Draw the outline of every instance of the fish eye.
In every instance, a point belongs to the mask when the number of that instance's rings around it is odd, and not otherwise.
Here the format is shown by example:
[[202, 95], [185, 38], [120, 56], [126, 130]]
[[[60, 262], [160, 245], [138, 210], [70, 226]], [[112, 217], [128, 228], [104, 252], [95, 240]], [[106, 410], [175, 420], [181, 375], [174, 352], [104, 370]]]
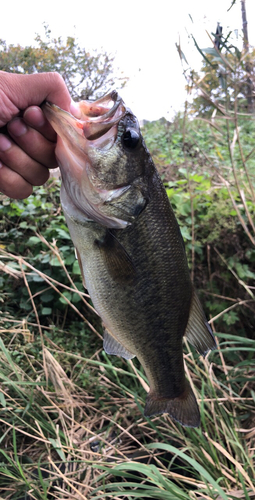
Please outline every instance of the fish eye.
[[122, 136], [122, 143], [124, 147], [131, 150], [135, 149], [138, 144], [140, 140], [140, 134], [135, 130], [131, 128], [125, 131]]

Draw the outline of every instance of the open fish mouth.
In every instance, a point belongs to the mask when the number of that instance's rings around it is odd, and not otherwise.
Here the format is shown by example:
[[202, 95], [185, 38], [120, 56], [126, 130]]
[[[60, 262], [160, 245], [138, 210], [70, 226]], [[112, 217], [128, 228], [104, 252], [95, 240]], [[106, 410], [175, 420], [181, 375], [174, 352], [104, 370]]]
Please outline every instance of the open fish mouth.
[[75, 140], [76, 148], [78, 144], [86, 151], [86, 139], [89, 143], [87, 147], [95, 147], [101, 149], [109, 149], [115, 142], [117, 135], [118, 124], [120, 120], [126, 113], [126, 108], [121, 98], [116, 91], [113, 91], [94, 102], [86, 101], [82, 101], [78, 104], [81, 114], [81, 118], [79, 119], [55, 105], [48, 102], [44, 103], [42, 108], [47, 118], [61, 139], [68, 142], [70, 148]]
[[113, 202], [125, 193], [130, 187], [129, 183], [119, 184], [104, 182], [104, 176], [99, 174], [97, 163], [94, 157], [99, 154], [106, 158], [108, 152], [114, 145], [117, 139], [119, 122], [128, 112], [124, 103], [116, 91], [112, 92], [94, 102], [84, 101], [77, 103], [81, 114], [79, 119], [55, 105], [47, 102], [43, 104], [42, 108], [46, 117], [56, 132], [58, 137], [55, 152], [62, 175], [61, 202], [65, 212], [70, 211], [70, 207], [74, 206], [74, 211], [78, 217], [77, 209], [81, 216], [109, 227], [122, 228], [128, 226], [128, 221], [107, 213], [106, 205]]
[[122, 100], [116, 91], [114, 91], [109, 94], [94, 102], [84, 101], [80, 102], [80, 109], [84, 120], [83, 131], [86, 138], [90, 140], [95, 140], [99, 138], [119, 122], [120, 118], [124, 115], [126, 109]]

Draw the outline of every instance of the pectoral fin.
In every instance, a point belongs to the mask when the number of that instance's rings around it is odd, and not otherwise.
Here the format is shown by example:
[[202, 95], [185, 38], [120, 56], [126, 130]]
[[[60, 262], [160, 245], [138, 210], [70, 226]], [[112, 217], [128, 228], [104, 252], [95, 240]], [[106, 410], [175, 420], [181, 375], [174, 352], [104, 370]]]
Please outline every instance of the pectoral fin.
[[105, 329], [104, 334], [103, 347], [106, 353], [110, 355], [116, 355], [121, 356], [126, 359], [131, 359], [135, 357], [136, 356], [129, 351], [111, 335], [107, 329]]
[[217, 348], [214, 336], [210, 326], [207, 321], [202, 307], [200, 302], [195, 291], [193, 290], [192, 302], [191, 305], [189, 318], [185, 333], [187, 339], [195, 348], [200, 354], [205, 355], [209, 351]]
[[95, 244], [98, 248], [102, 254], [105, 264], [110, 275], [114, 280], [118, 282], [123, 284], [127, 284], [134, 283], [136, 276], [136, 271], [133, 263], [131, 258], [118, 240], [113, 234], [110, 230], [107, 230], [103, 238], [95, 240]]

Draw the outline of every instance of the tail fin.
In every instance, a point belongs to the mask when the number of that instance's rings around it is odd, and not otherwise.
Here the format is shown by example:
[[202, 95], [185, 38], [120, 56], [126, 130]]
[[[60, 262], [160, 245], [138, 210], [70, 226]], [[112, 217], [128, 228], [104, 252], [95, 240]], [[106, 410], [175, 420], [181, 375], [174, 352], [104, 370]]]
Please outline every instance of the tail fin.
[[188, 381], [186, 379], [186, 384], [184, 392], [178, 397], [170, 399], [164, 398], [156, 395], [155, 393], [151, 392], [148, 394], [144, 411], [144, 415], [149, 417], [157, 415], [164, 413], [168, 413], [170, 417], [180, 423], [184, 426], [191, 427], [198, 427], [200, 424], [200, 415], [199, 410], [196, 399]]

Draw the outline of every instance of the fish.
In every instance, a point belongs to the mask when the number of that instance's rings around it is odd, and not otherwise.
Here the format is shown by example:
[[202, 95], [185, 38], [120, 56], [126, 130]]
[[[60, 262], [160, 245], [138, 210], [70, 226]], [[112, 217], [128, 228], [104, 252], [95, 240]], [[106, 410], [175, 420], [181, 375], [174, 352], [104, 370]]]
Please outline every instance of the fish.
[[80, 266], [83, 282], [102, 321], [104, 328], [103, 348], [107, 354], [121, 356], [128, 360], [136, 356], [144, 369], [150, 387], [145, 404], [144, 415], [150, 417], [166, 413], [174, 420], [187, 427], [198, 427], [200, 423], [200, 411], [193, 391], [185, 375], [183, 351], [183, 336], [203, 355], [216, 348], [215, 339], [191, 280], [182, 235], [162, 181], [144, 141], [137, 119], [115, 90], [96, 101], [82, 101], [78, 104], [81, 117], [77, 118], [49, 102], [44, 103], [43, 112], [57, 134], [56, 156], [61, 172], [61, 203]]

